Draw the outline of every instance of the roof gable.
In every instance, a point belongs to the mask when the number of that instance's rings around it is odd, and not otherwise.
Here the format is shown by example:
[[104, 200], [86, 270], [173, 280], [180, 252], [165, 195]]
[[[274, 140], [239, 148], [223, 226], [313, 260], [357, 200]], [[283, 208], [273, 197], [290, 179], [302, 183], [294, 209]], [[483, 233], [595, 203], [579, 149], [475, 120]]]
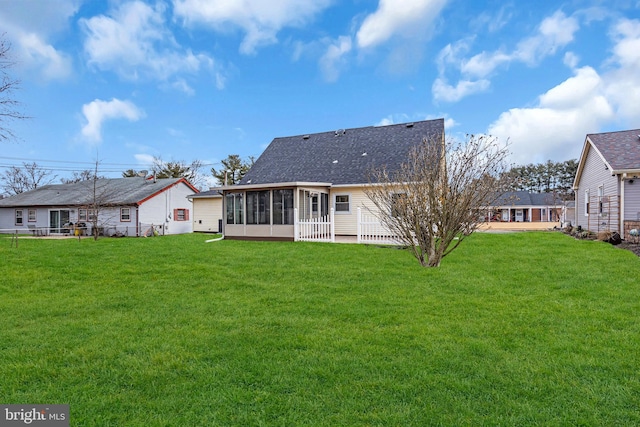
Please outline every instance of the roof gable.
[[578, 188], [585, 164], [591, 150], [594, 150], [601, 159], [605, 166], [610, 169], [612, 174], [620, 173], [624, 171], [635, 171], [640, 170], [640, 129], [592, 134], [587, 134], [583, 148], [580, 157], [573, 186], [574, 190]]
[[607, 164], [611, 167], [613, 171], [622, 170], [629, 170], [640, 169], [640, 129], [623, 131], [592, 134], [587, 135], [587, 138], [602, 156]]
[[368, 173], [373, 169], [384, 166], [391, 171], [397, 170], [401, 164], [407, 160], [410, 150], [425, 138], [444, 139], [444, 119], [432, 120], [386, 126], [376, 126], [287, 137], [275, 138], [244, 177], [240, 184], [260, 184], [290, 182], [326, 182], [335, 185], [360, 184], [369, 183]]
[[[183, 178], [176, 178], [149, 180], [141, 177], [129, 177], [131, 178], [99, 179], [95, 181], [96, 192], [102, 200], [100, 204], [109, 205], [133, 205], [138, 204], [182, 182], [195, 192], [199, 191]], [[78, 206], [90, 204], [93, 199], [94, 180], [65, 184], [58, 184], [48, 185], [26, 192], [0, 200], [0, 207], [17, 206]]]

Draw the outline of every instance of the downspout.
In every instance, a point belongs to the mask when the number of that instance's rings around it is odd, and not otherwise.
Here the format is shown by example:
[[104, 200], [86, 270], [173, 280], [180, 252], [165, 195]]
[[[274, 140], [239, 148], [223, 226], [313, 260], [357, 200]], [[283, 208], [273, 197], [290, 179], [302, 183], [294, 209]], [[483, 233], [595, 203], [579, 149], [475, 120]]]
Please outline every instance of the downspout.
[[618, 179], [618, 182], [620, 186], [620, 203], [619, 210], [620, 208], [619, 217], [619, 228], [622, 232], [622, 238], [625, 238], [624, 234], [625, 228], [624, 230], [625, 210], [625, 182], [620, 175], [617, 175]]
[[136, 221], [136, 236], [139, 237], [140, 237], [140, 232], [139, 213], [139, 205], [136, 205], [135, 213]]

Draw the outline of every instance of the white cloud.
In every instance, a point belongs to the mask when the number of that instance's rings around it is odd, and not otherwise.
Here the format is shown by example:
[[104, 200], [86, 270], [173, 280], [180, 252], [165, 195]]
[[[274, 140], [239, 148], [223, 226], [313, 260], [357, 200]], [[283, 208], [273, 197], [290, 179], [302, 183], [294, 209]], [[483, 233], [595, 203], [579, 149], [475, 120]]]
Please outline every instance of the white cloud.
[[577, 157], [586, 132], [597, 131], [600, 126], [614, 117], [614, 109], [604, 95], [604, 83], [595, 70], [590, 67], [584, 67], [575, 71], [575, 75], [540, 96], [538, 105], [532, 108], [514, 108], [504, 113], [489, 127], [488, 132], [503, 141], [508, 139], [512, 145], [513, 160], [516, 164], [539, 163], [549, 159], [564, 160]]
[[71, 17], [76, 13], [79, 7], [79, 0], [61, 0], [54, 2], [44, 2], [37, 0], [23, 0], [19, 2], [12, 2], [10, 7], [4, 7], [0, 16], [0, 26], [13, 45], [12, 49], [20, 66], [38, 71], [44, 80], [60, 79], [68, 77], [72, 71], [72, 62], [69, 56], [55, 48], [49, 40], [53, 35], [67, 28]]
[[70, 58], [65, 54], [57, 50], [52, 46], [43, 41], [39, 35], [35, 33], [26, 33], [18, 35], [18, 43], [20, 47], [20, 54], [21, 60], [26, 62], [32, 67], [40, 70], [43, 77], [47, 80], [67, 78], [71, 73], [72, 67]]
[[86, 125], [82, 128], [81, 133], [85, 140], [91, 143], [96, 144], [102, 142], [102, 126], [105, 121], [117, 119], [125, 119], [131, 122], [137, 121], [144, 117], [145, 113], [130, 101], [124, 101], [114, 98], [110, 101], [106, 101], [98, 99], [82, 106], [82, 112], [87, 122]]
[[465, 80], [461, 80], [454, 86], [450, 85], [444, 78], [437, 78], [434, 82], [432, 88], [432, 92], [435, 99], [447, 102], [456, 102], [467, 96], [475, 93], [484, 92], [490, 86], [490, 82], [488, 80], [484, 79], [476, 81]]
[[[579, 27], [576, 17], [568, 17], [560, 10], [542, 21], [535, 34], [520, 41], [512, 52], [501, 49], [491, 52], [481, 52], [467, 59], [462, 58], [470, 49], [471, 39], [465, 39], [446, 46], [440, 51], [437, 61], [440, 74], [433, 86], [432, 91], [435, 101], [455, 102], [469, 95], [487, 90], [490, 86], [489, 78], [500, 66], [514, 62], [521, 62], [533, 67], [547, 56], [553, 55], [561, 48], [572, 42]], [[461, 75], [460, 80], [455, 86], [446, 84], [446, 75], [449, 68], [453, 68]]]
[[382, 44], [397, 35], [407, 38], [423, 38], [434, 20], [440, 13], [446, 4], [448, 0], [380, 0], [377, 10], [366, 17], [356, 35], [357, 44], [359, 48], [370, 48]]
[[[85, 33], [84, 49], [88, 56], [90, 64], [102, 70], [112, 70], [125, 79], [134, 80], [148, 78], [165, 81], [172, 77], [186, 73], [195, 74], [203, 68], [214, 69], [215, 61], [205, 54], [195, 54], [191, 51], [182, 49], [165, 26], [165, 7], [160, 3], [152, 7], [140, 1], [134, 1], [127, 3], [123, 3], [108, 16], [101, 15], [79, 21]], [[177, 88], [191, 94], [190, 88], [179, 83], [181, 79], [177, 79]]]
[[521, 61], [529, 65], [535, 65], [543, 58], [555, 54], [558, 49], [564, 47], [574, 40], [574, 34], [578, 31], [579, 27], [578, 20], [574, 17], [567, 17], [562, 11], [557, 11], [551, 16], [543, 20], [536, 35], [521, 41], [512, 55], [514, 59]]
[[152, 155], [150, 154], [138, 153], [140, 154], [135, 154], [134, 157], [138, 163], [142, 166], [145, 166], [150, 167], [154, 162], [156, 158]]
[[619, 117], [627, 122], [629, 126], [640, 127], [640, 80], [640, 34], [640, 20], [621, 19], [613, 28], [611, 35], [615, 42], [612, 56], [610, 60], [611, 71], [605, 74], [604, 78], [607, 82], [606, 95], [617, 104]]
[[[640, 128], [640, 75], [637, 71], [640, 67], [640, 20], [621, 19], [614, 24], [610, 35], [613, 42], [612, 55], [607, 62], [606, 72], [599, 74], [593, 67], [585, 66], [574, 70], [574, 75], [540, 96], [537, 106], [530, 108], [515, 108], [503, 113], [489, 128], [488, 132], [503, 139], [509, 138], [512, 143], [513, 158], [516, 163], [537, 163], [548, 159], [563, 160], [578, 156], [586, 133], [601, 131], [602, 127], [614, 123], [623, 128]], [[577, 58], [572, 54], [565, 56], [565, 63], [572, 68], [577, 64]]]
[[240, 51], [245, 54], [254, 54], [259, 47], [276, 43], [278, 32], [285, 27], [302, 27], [330, 5], [331, 0], [281, 0], [275, 1], [253, 0], [173, 0], [174, 10], [175, 15], [183, 19], [186, 25], [203, 24], [217, 30], [224, 31], [228, 29], [239, 28], [244, 31], [245, 35], [240, 47]]
[[333, 82], [337, 80], [341, 70], [345, 65], [344, 56], [352, 50], [352, 41], [350, 37], [346, 36], [342, 36], [330, 44], [325, 53], [320, 60], [320, 66], [326, 81]]
[[512, 60], [511, 56], [502, 52], [499, 51], [495, 52], [483, 52], [474, 56], [467, 60], [463, 61], [460, 71], [465, 75], [475, 77], [485, 77], [489, 75], [499, 66], [504, 63], [507, 63]]
[[383, 118], [373, 126], [383, 126], [392, 125], [398, 123], [408, 123], [414, 121], [418, 121], [439, 119], [444, 118], [445, 129], [447, 132], [459, 124], [452, 118], [448, 117], [448, 114], [432, 115], [425, 115], [415, 114], [411, 115], [403, 113], [398, 114], [393, 114]]

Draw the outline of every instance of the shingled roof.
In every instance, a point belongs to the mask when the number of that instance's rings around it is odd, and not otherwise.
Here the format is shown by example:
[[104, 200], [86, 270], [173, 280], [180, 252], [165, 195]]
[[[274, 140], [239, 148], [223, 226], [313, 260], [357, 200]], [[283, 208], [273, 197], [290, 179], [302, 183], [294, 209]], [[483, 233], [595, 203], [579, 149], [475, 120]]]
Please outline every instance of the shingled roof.
[[384, 166], [389, 170], [395, 170], [407, 160], [410, 150], [425, 138], [441, 140], [444, 138], [444, 119], [431, 120], [385, 126], [375, 126], [318, 133], [314, 134], [275, 138], [244, 177], [239, 184], [270, 184], [290, 182], [308, 182], [329, 183], [333, 185], [364, 184], [369, 182], [368, 175], [372, 168]]
[[494, 203], [495, 206], [550, 206], [563, 204], [562, 200], [559, 196], [552, 193], [531, 193], [527, 191], [508, 191], [497, 197]]
[[640, 169], [640, 129], [622, 131], [592, 134], [588, 134], [587, 138], [594, 146], [608, 164], [612, 171], [631, 170], [636, 170]]
[[[183, 182], [196, 192], [198, 191], [185, 178], [173, 178], [152, 180], [139, 177], [131, 177], [129, 178], [101, 179], [96, 180], [96, 193], [104, 196], [100, 204], [109, 205], [136, 205], [174, 185]], [[93, 181], [82, 181], [75, 183], [46, 185], [33, 190], [9, 197], [0, 200], [0, 207], [27, 207], [50, 206], [80, 206], [90, 204], [93, 197]]]

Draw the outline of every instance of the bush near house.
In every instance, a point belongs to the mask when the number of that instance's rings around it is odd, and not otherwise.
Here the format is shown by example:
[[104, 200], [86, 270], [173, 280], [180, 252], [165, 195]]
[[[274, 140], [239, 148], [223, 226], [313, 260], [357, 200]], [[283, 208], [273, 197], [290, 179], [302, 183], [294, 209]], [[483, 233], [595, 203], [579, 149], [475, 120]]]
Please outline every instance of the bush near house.
[[69, 403], [72, 425], [196, 425], [312, 425], [316, 426], [409, 425], [640, 425], [640, 302], [637, 276], [640, 260], [631, 253], [602, 242], [578, 240], [561, 233], [533, 233], [472, 235], [436, 269], [422, 269], [407, 251], [373, 246], [308, 243], [223, 241], [206, 244], [202, 235], [169, 236], [155, 239], [49, 240], [22, 239], [17, 250], [6, 238], [0, 240], [0, 309], [3, 325], [0, 329], [0, 395], [5, 403]]

